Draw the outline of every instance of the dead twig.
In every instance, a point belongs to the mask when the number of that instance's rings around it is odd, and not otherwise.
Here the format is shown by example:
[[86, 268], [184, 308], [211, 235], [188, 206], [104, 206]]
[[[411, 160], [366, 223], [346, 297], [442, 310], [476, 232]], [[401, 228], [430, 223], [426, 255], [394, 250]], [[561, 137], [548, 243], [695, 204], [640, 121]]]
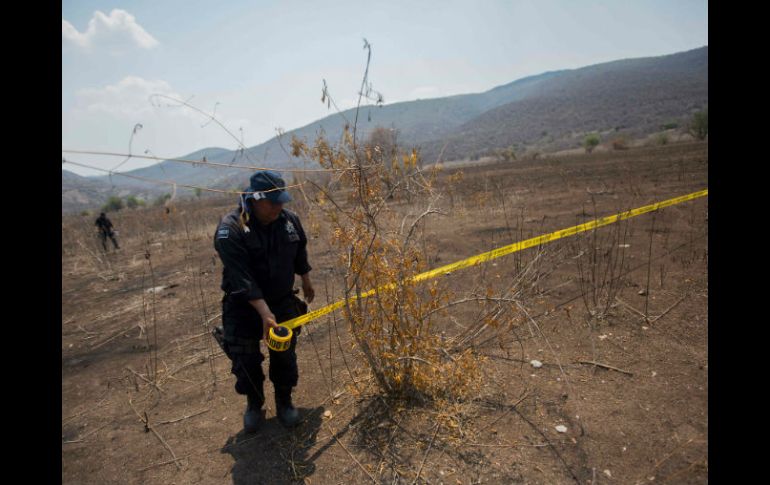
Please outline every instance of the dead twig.
[[604, 184], [602, 182], [602, 185], [600, 189], [593, 190], [588, 187], [585, 188], [586, 192], [591, 195], [602, 195], [606, 193], [611, 194], [612, 194], [612, 192], [608, 190]]
[[500, 416], [490, 423], [480, 429], [479, 429], [478, 433], [480, 433], [493, 425], [499, 421], [506, 416], [508, 411], [515, 410], [518, 405], [525, 399], [529, 396], [529, 392], [527, 389], [524, 394], [516, 403], [511, 406]]
[[[517, 443], [513, 444], [489, 444], [467, 443], [463, 443], [464, 446], [482, 447], [501, 448], [509, 448], [516, 447], [521, 445]], [[536, 447], [544, 447], [549, 445], [544, 444], [542, 445], [529, 445]]]
[[666, 456], [662, 459], [658, 461], [656, 465], [653, 468], [647, 475], [652, 475], [660, 466], [678, 451], [682, 448], [686, 446], [694, 440], [693, 437], [686, 442], [676, 447]]
[[406, 360], [413, 360], [425, 363], [433, 367], [435, 367], [436, 366], [432, 363], [424, 359], [418, 357], [412, 356], [405, 356], [397, 359], [396, 358], [397, 361]]
[[633, 376], [633, 373], [605, 364], [594, 361], [581, 360], [576, 363], [596, 366], [615, 371], [632, 376]]
[[209, 332], [204, 332], [202, 333], [182, 338], [175, 339], [169, 342], [169, 344], [178, 344], [199, 338], [203, 336], [209, 335]]
[[163, 392], [163, 389], [155, 382], [151, 381], [143, 376], [142, 374], [138, 373], [129, 367], [128, 366], [124, 368], [129, 371], [141, 379], [154, 387], [159, 391]]
[[149, 425], [149, 419], [145, 411], [144, 417], [137, 411], [133, 404], [132, 399], [129, 399], [129, 404], [132, 409], [140, 420], [144, 423], [145, 432], [152, 432], [172, 455], [173, 461], [176, 464], [177, 468], [181, 470], [182, 467], [177, 458], [173, 450], [158, 432], [153, 427]]
[[336, 434], [331, 427], [327, 425], [328, 430], [331, 432], [335, 440], [340, 446], [350, 457], [358, 466], [362, 470], [366, 473], [366, 475], [370, 478], [372, 482], [376, 484], [377, 482], [373, 476], [369, 472], [352, 454], [342, 443], [337, 437]]
[[661, 314], [649, 321], [649, 325], [655, 322], [664, 316], [686, 299], [688, 295], [685, 295]]
[[414, 481], [413, 484], [416, 484], [419, 479], [422, 470], [427, 459], [429, 453], [431, 449], [436, 436], [440, 428], [440, 424], [436, 424], [436, 429], [430, 442], [427, 450], [421, 464]]
[[682, 474], [690, 471], [695, 466], [701, 464], [698, 462], [692, 462], [687, 466], [663, 478], [661, 483], [669, 482], [671, 480], [675, 477], [677, 477]]
[[645, 314], [640, 311], [636, 309], [629, 304], [617, 297], [616, 296], [616, 300], [630, 310], [631, 310], [643, 318], [645, 318]]
[[106, 401], [106, 397], [109, 391], [105, 391], [105, 392], [95, 406], [87, 408], [81, 411], [62, 420], [62, 426], [63, 426], [74, 419], [83, 415], [87, 413], [95, 410], [102, 406], [105, 401]]
[[106, 423], [74, 440], [68, 441], [63, 441], [63, 444], [66, 444], [82, 442], [88, 437], [92, 435], [110, 424], [111, 423]]
[[173, 458], [176, 466], [178, 470], [182, 470], [182, 466], [174, 452], [169, 445], [157, 431], [151, 426], [145, 422], [145, 426], [155, 435], [166, 448]]
[[565, 467], [566, 469], [577, 484], [580, 485], [580, 481], [572, 469], [563, 457], [552, 443], [544, 433], [522, 413], [517, 409], [514, 408], [514, 411], [535, 431], [544, 439], [546, 443], [556, 455]]
[[99, 343], [92, 346], [90, 350], [93, 350], [102, 346], [120, 336], [124, 335], [139, 325], [135, 325], [127, 329], [123, 330], [122, 330], [103, 341]]
[[170, 420], [158, 422], [157, 425], [175, 423], [189, 418], [194, 417], [207, 412], [211, 410], [208, 408], [198, 412], [178, 418]]
[[177, 467], [181, 471], [182, 467], [177, 458], [173, 450], [163, 438], [155, 429], [154, 427], [149, 425], [149, 419], [145, 413], [144, 418], [140, 417], [145, 426], [145, 431], [151, 431], [171, 454], [174, 462]]
[[87, 330], [82, 326], [77, 324], [77, 328], [84, 332], [86, 335], [85, 339], [92, 338], [101, 334], [101, 332], [92, 332]]
[[219, 312], [210, 318], [205, 322], [206, 324], [206, 326], [218, 318], [222, 316], [222, 312]]
[[[153, 464], [150, 465], [141, 469], [137, 470], [138, 472], [142, 472], [153, 468], [173, 463], [177, 462], [176, 461], [176, 459], [172, 459], [167, 461]], [[190, 454], [181, 457], [182, 459], [190, 456]]]

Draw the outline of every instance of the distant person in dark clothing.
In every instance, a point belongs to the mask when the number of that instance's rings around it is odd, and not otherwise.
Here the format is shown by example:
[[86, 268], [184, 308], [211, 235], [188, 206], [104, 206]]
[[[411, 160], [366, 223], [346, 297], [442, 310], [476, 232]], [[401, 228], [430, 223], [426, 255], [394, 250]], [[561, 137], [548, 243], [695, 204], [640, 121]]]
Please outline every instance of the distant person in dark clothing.
[[107, 238], [109, 237], [113, 244], [115, 249], [120, 249], [113, 230], [113, 225], [111, 221], [107, 218], [105, 213], [103, 211], [97, 219], [96, 218], [95, 224], [98, 228], [100, 238], [104, 251], [107, 251]]
[[[310, 269], [306, 249], [307, 239], [298, 216], [283, 208], [283, 204], [292, 200], [279, 173], [272, 171], [259, 171], [250, 178], [250, 185], [240, 199], [239, 206], [223, 217], [214, 236], [214, 246], [224, 264], [221, 289], [225, 292], [222, 302], [223, 346], [232, 363], [231, 371], [236, 377], [235, 389], [238, 394], [247, 395], [247, 407], [243, 418], [245, 432], [255, 432], [264, 419], [263, 405], [265, 401], [263, 387], [265, 377], [261, 366], [264, 357], [260, 349], [260, 340], [265, 338], [270, 328], [307, 312], [307, 304], [294, 295], [295, 274], [301, 276], [303, 295], [308, 304], [314, 297], [314, 289], [309, 277]], [[295, 426], [299, 420], [299, 415], [292, 403], [291, 394], [298, 381], [296, 339], [300, 329], [296, 328], [289, 349], [282, 351], [269, 350], [269, 377], [274, 386], [277, 417], [284, 426]]]

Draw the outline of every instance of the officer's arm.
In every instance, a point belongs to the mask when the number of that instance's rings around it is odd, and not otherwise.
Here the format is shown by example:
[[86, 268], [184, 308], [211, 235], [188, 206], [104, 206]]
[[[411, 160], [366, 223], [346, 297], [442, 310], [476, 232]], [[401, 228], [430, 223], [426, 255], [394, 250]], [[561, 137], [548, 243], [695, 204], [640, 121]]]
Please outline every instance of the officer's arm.
[[301, 276], [302, 282], [303, 296], [308, 303], [312, 302], [314, 298], [314, 289], [309, 274], [310, 270], [312, 269], [308, 262], [307, 245], [307, 238], [298, 217], [296, 221], [297, 229], [300, 239], [296, 257], [294, 263], [295, 273]]
[[302, 283], [303, 295], [307, 303], [312, 303], [314, 296], [314, 288], [311, 281], [310, 282], [309, 272], [301, 275]]
[[263, 339], [266, 339], [268, 331], [270, 327], [277, 328], [278, 326], [274, 315], [268, 306], [264, 299], [258, 299], [254, 300], [250, 300], [249, 303], [256, 309], [260, 316], [262, 320], [263, 324]]
[[299, 237], [298, 249], [295, 257], [294, 266], [295, 273], [299, 275], [307, 275], [312, 268], [309, 264], [308, 260], [307, 245], [307, 238], [298, 217], [296, 220], [296, 227]]
[[[227, 269], [228, 281], [232, 290], [229, 295], [247, 300], [258, 312], [263, 322], [263, 338], [265, 338], [268, 328], [277, 326], [276, 319], [263, 297], [262, 291], [248, 267], [249, 256], [244, 241], [238, 232], [226, 226], [222, 226], [218, 229], [214, 245], [224, 265]], [[222, 232], [222, 228], [227, 230]]]

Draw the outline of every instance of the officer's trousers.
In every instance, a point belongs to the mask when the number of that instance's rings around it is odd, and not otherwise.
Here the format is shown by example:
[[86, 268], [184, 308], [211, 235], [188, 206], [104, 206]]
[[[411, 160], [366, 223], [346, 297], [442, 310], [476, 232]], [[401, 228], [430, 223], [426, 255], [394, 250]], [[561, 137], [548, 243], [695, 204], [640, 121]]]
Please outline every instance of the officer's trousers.
[[[265, 378], [261, 365], [265, 358], [260, 348], [259, 342], [262, 337], [262, 320], [258, 313], [248, 302], [225, 296], [222, 301], [223, 309], [222, 317], [226, 352], [232, 363], [231, 371], [236, 377], [235, 389], [238, 394], [262, 393], [263, 382]], [[268, 349], [269, 357], [269, 379], [276, 387], [285, 388], [296, 387], [298, 380], [298, 372], [296, 352], [296, 341], [301, 329], [297, 328], [294, 332], [289, 349], [281, 352]], [[299, 306], [297, 297], [289, 295], [276, 301], [267, 302], [268, 306], [275, 316], [278, 323], [292, 319], [304, 313]]]
[[107, 251], [107, 242], [106, 242], [108, 237], [110, 238], [115, 249], [119, 249], [119, 247], [116, 239], [113, 232], [110, 232], [100, 231], [100, 238], [104, 251]]

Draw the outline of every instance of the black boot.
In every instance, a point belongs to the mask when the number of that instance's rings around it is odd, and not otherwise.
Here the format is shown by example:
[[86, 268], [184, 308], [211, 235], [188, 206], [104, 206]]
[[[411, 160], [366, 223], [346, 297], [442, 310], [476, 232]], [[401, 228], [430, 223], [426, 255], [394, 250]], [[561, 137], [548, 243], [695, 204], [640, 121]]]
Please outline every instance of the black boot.
[[299, 414], [296, 408], [293, 406], [291, 398], [292, 387], [279, 386], [275, 386], [275, 392], [276, 412], [277, 416], [282, 424], [287, 427], [292, 427], [298, 424], [299, 420]]
[[256, 393], [247, 394], [247, 407], [243, 417], [244, 427], [244, 431], [247, 433], [252, 433], [256, 432], [264, 420], [264, 411], [262, 407], [264, 403], [264, 398]]

